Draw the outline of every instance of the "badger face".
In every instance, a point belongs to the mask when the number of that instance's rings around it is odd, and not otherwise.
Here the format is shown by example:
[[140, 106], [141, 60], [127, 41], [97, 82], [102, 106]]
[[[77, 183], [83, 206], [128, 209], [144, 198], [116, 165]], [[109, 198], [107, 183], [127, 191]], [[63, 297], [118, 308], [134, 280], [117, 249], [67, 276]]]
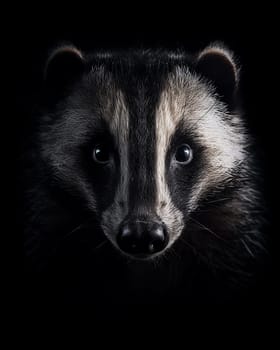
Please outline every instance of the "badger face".
[[[134, 258], [147, 259], [163, 253], [185, 232], [189, 230], [191, 216], [206, 198], [225, 189], [244, 160], [246, 138], [239, 116], [233, 112], [232, 103], [238, 80], [236, 67], [230, 52], [219, 46], [210, 46], [189, 61], [184, 54], [172, 55], [164, 53], [159, 60], [156, 54], [135, 52], [128, 55], [99, 54], [87, 59], [74, 47], [62, 47], [52, 54], [46, 69], [47, 82], [53, 91], [65, 86], [66, 79], [69, 90], [55, 104], [53, 111], [46, 113], [44, 127], [40, 134], [42, 147], [40, 151], [43, 158], [52, 170], [53, 177], [63, 189], [75, 195], [98, 221], [106, 237], [121, 252]], [[66, 59], [73, 71], [78, 73], [69, 85], [70, 72], [57, 81]]]

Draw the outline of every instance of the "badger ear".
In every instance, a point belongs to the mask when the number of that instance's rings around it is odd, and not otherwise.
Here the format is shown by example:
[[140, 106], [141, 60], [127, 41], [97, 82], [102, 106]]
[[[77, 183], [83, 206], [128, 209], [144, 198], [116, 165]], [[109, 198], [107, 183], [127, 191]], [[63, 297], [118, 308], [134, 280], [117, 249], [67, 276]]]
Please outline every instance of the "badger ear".
[[197, 55], [196, 62], [196, 66], [199, 73], [200, 73], [211, 81], [212, 81], [219, 95], [228, 103], [233, 102], [238, 87], [239, 79], [239, 70], [232, 52], [220, 43], [214, 43], [206, 48]]
[[50, 55], [46, 63], [44, 74], [45, 85], [48, 92], [53, 96], [62, 94], [65, 89], [75, 82], [82, 73], [84, 69], [85, 65], [85, 60], [83, 55], [81, 51], [72, 45], [63, 45], [53, 50]]

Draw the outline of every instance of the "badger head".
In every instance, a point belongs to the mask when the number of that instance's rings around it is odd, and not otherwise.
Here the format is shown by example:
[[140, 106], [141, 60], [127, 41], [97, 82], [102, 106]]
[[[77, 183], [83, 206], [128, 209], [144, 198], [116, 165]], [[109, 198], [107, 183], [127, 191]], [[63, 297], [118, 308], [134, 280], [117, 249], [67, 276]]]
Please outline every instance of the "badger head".
[[[51, 169], [52, 177], [62, 189], [78, 198], [90, 214], [95, 217], [107, 238], [119, 251], [134, 258], [145, 259], [157, 256], [169, 249], [179, 238], [193, 230], [195, 215], [207, 202], [233, 188], [233, 180], [240, 177], [245, 157], [246, 134], [235, 104], [238, 84], [238, 69], [232, 53], [220, 44], [214, 44], [195, 55], [189, 56], [181, 52], [176, 53], [143, 51], [99, 53], [87, 56], [71, 45], [58, 48], [51, 55], [47, 63], [45, 74], [49, 105], [40, 134], [42, 157]], [[234, 227], [231, 217], [240, 218], [234, 210], [236, 197], [230, 196], [231, 202], [227, 214], [221, 211], [216, 216], [220, 226]], [[200, 228], [207, 224], [200, 222]]]

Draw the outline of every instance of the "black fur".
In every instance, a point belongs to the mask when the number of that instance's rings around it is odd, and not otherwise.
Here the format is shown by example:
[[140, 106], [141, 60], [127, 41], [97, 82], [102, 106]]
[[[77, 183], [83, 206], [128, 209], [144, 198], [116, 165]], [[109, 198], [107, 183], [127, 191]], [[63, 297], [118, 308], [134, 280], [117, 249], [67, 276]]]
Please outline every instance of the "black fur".
[[[83, 69], [75, 72], [75, 80], [67, 83], [67, 88], [62, 95], [55, 90], [57, 99], [49, 95], [52, 86], [56, 84], [54, 75], [44, 94], [43, 102], [34, 122], [37, 126], [30, 144], [26, 145], [23, 164], [25, 181], [25, 254], [26, 276], [30, 278], [26, 284], [33, 289], [31, 296], [40, 299], [47, 295], [49, 300], [100, 305], [124, 303], [190, 301], [219, 302], [229, 299], [239, 288], [244, 276], [255, 270], [261, 245], [259, 237], [250, 237], [256, 246], [252, 257], [240, 239], [241, 234], [251, 233], [254, 222], [246, 220], [247, 227], [240, 223], [240, 227], [236, 227], [236, 237], [227, 237], [228, 229], [224, 219], [230, 212], [224, 205], [223, 198], [230, 197], [253, 178], [253, 174], [243, 173], [243, 168], [238, 169], [238, 179], [244, 181], [220, 184], [209, 193], [205, 193], [197, 210], [187, 222], [189, 235], [186, 230], [164, 258], [150, 262], [127, 261], [106, 239], [99, 225], [100, 215], [112, 202], [120, 174], [117, 152], [114, 164], [106, 167], [96, 167], [91, 160], [93, 144], [104, 142], [115, 149], [114, 140], [105, 122], [97, 117], [103, 113], [104, 99], [109, 98], [113, 83], [123, 92], [131, 113], [129, 158], [131, 171], [129, 205], [132, 212], [144, 207], [149, 208], [153, 206], [155, 198], [155, 110], [166, 76], [174, 67], [187, 65], [193, 72], [198, 69], [193, 58], [179, 52], [153, 51], [134, 51], [130, 53], [120, 51], [96, 54], [86, 57]], [[174, 201], [179, 208], [187, 212], [189, 189], [193, 186], [200, 171], [208, 163], [203, 151], [204, 145], [198, 144], [189, 131], [189, 143], [197, 156], [187, 170], [179, 169], [167, 174], [168, 182]], [[184, 131], [179, 127], [173, 138], [166, 162], [170, 162], [172, 148], [186, 138]], [[66, 116], [61, 113], [66, 108], [80, 112], [79, 124], [73, 115]], [[88, 204], [94, 200], [97, 204], [96, 212], [90, 212]], [[56, 166], [50, 161], [55, 151]], [[242, 207], [234, 214], [242, 216]], [[219, 235], [210, 234], [206, 227]]]

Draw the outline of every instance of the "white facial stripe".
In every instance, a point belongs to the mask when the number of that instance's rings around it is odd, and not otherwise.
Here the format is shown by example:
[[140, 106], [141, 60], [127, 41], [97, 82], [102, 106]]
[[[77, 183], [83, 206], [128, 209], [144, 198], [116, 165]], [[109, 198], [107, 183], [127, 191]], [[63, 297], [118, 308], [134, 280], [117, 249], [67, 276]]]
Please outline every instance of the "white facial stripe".
[[[216, 183], [221, 182], [227, 178], [230, 171], [243, 161], [245, 154], [244, 147], [246, 139], [246, 135], [238, 128], [238, 125], [229, 127], [224, 120], [224, 112], [219, 110], [217, 107], [214, 107], [208, 114], [204, 116], [204, 120], [197, 127], [197, 136], [201, 143], [207, 146], [207, 156], [210, 161], [205, 169], [205, 171], [200, 174], [198, 183], [193, 189], [191, 195], [191, 200], [190, 205], [194, 208], [197, 201], [201, 195], [210, 186]], [[196, 118], [200, 118], [197, 114]]]
[[165, 164], [166, 154], [172, 137], [179, 122], [184, 122], [186, 130], [190, 130], [201, 143], [206, 146], [210, 161], [204, 172], [198, 175], [197, 182], [190, 195], [191, 199], [189, 205], [194, 209], [199, 198], [209, 186], [219, 181], [223, 181], [228, 175], [229, 170], [233, 169], [244, 157], [244, 146], [246, 138], [240, 127], [241, 122], [238, 117], [232, 116], [232, 124], [230, 127], [225, 121], [225, 108], [222, 103], [218, 102], [215, 98], [211, 90], [195, 76], [187, 70], [178, 67], [170, 76], [167, 82], [166, 87], [161, 96], [156, 115], [157, 153], [156, 177], [157, 181], [157, 213], [172, 232], [170, 245], [179, 236], [183, 227], [183, 214], [176, 208], [172, 202], [165, 177]]
[[114, 236], [118, 233], [114, 230], [118, 228], [128, 211], [128, 198], [129, 194], [128, 177], [128, 147], [129, 125], [129, 114], [125, 104], [124, 95], [118, 90], [114, 99], [114, 103], [111, 109], [111, 114], [104, 116], [105, 119], [109, 126], [111, 132], [114, 137], [118, 149], [120, 160], [120, 176], [118, 188], [117, 188], [113, 204], [102, 214], [102, 225], [104, 232], [109, 239], [115, 244]]
[[[226, 111], [223, 104], [217, 100], [209, 87], [186, 69], [178, 68], [170, 75], [160, 99], [156, 112], [156, 184], [157, 188], [156, 213], [166, 225], [170, 234], [169, 247], [179, 237], [184, 227], [184, 215], [174, 204], [171, 198], [165, 174], [165, 166], [166, 155], [177, 126], [183, 121], [185, 129], [190, 131], [201, 144], [205, 145], [209, 160], [205, 170], [198, 174], [196, 183], [190, 195], [189, 205], [191, 209], [195, 209], [199, 198], [209, 186], [228, 177], [229, 171], [245, 158], [243, 152], [246, 136], [240, 131], [243, 130], [239, 117], [232, 116], [230, 127], [225, 120]], [[108, 109], [109, 113], [105, 113], [104, 116], [116, 141], [120, 157], [120, 180], [113, 204], [102, 215], [102, 225], [104, 232], [114, 245], [117, 246], [115, 237], [120, 224], [128, 213], [128, 182], [129, 172], [128, 155], [129, 115], [122, 92], [116, 92], [114, 101]]]
[[171, 86], [168, 86], [166, 90], [162, 93], [157, 111], [156, 112], [156, 184], [157, 188], [156, 211], [157, 215], [161, 218], [166, 225], [170, 234], [169, 247], [178, 238], [184, 226], [183, 219], [183, 214], [176, 208], [172, 202], [167, 184], [165, 173], [165, 161], [168, 148], [170, 144], [171, 138], [175, 131], [176, 126], [181, 118], [183, 110], [184, 100], [178, 102], [177, 100], [180, 96], [179, 92], [175, 89], [173, 90]]

